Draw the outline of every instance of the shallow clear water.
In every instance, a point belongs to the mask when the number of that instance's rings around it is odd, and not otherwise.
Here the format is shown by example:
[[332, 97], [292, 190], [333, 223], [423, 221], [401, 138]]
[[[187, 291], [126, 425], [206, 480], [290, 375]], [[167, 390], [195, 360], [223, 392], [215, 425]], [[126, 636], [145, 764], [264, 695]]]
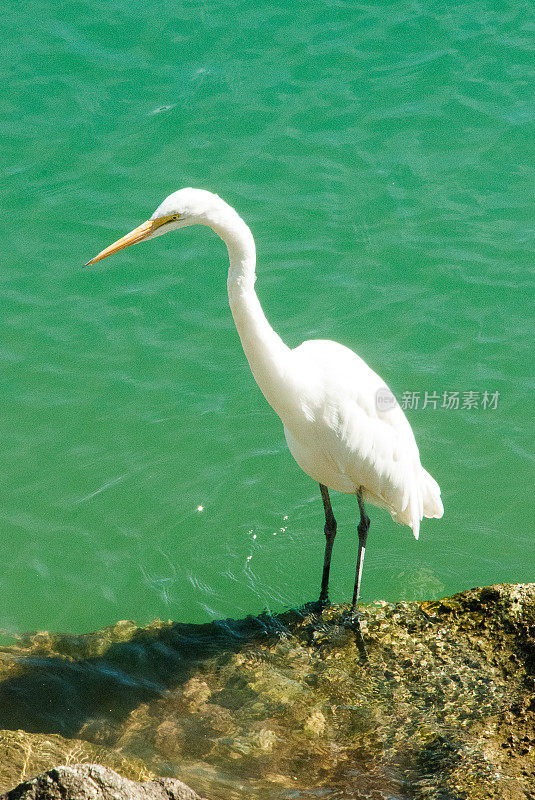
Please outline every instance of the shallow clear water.
[[[255, 3], [234, 1], [130, 4], [124, 0], [62, 4], [62, 8], [32, 0], [3, 12], [2, 106], [3, 196], [0, 342], [2, 407], [0, 627], [11, 632], [39, 628], [82, 632], [127, 617], [142, 623], [156, 617], [192, 622], [297, 606], [318, 596], [323, 546], [321, 502], [317, 486], [298, 469], [285, 446], [281, 426], [253, 381], [230, 316], [225, 292], [226, 250], [212, 233], [196, 227], [124, 252], [88, 270], [80, 265], [147, 217], [168, 193], [186, 184], [216, 190], [240, 211], [254, 232], [259, 256], [257, 289], [269, 319], [291, 346], [311, 337], [331, 337], [357, 350], [397, 393], [420, 392], [420, 408], [408, 411], [424, 464], [441, 484], [446, 512], [443, 520], [423, 522], [420, 541], [373, 508], [362, 600], [437, 597], [471, 585], [533, 580], [535, 540], [532, 534], [533, 442], [533, 12], [527, 2], [415, 3]], [[332, 599], [351, 598], [357, 522], [354, 497], [333, 496], [339, 527], [332, 569]], [[480, 392], [478, 409], [441, 409], [442, 392]], [[499, 393], [497, 408], [480, 408], [483, 392]], [[437, 409], [421, 407], [426, 392], [440, 395]]]

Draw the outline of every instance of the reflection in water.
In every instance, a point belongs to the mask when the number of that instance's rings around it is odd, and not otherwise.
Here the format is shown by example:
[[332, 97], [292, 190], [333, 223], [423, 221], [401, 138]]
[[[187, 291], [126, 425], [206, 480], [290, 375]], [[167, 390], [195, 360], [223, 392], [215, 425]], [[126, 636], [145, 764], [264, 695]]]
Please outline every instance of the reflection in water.
[[335, 798], [460, 797], [510, 772], [513, 762], [503, 745], [512, 726], [533, 725], [533, 710], [522, 700], [533, 663], [526, 647], [535, 591], [506, 588], [471, 591], [439, 603], [380, 604], [367, 608], [361, 625], [367, 658], [338, 606], [318, 614], [312, 607], [283, 614], [197, 625], [157, 623], [143, 630], [126, 622], [89, 636], [38, 635], [24, 639], [18, 648], [4, 648], [4, 679], [0, 686], [0, 727], [81, 738], [142, 759], [149, 769], [161, 775], [180, 777], [208, 797], [301, 797], [321, 795]]

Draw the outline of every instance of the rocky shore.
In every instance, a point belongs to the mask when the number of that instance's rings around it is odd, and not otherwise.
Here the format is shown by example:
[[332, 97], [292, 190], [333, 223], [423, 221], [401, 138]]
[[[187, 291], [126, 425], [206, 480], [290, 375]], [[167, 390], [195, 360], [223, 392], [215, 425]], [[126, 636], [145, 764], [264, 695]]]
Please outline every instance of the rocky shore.
[[146, 782], [159, 777], [179, 779], [212, 800], [235, 798], [359, 798], [433, 800], [535, 800], [535, 584], [482, 587], [438, 601], [371, 605], [364, 608], [359, 632], [346, 621], [347, 608], [334, 605], [320, 612], [312, 607], [280, 614], [196, 625], [157, 622], [144, 629], [125, 622], [84, 637], [42, 633], [22, 637], [15, 646], [0, 648], [0, 793], [53, 767], [97, 761], [129, 779]]
[[99, 764], [79, 764], [74, 766], [60, 766], [21, 784], [3, 796], [5, 800], [204, 800], [191, 789], [180, 781], [168, 778], [157, 778], [149, 781], [135, 782], [121, 776], [116, 772]]

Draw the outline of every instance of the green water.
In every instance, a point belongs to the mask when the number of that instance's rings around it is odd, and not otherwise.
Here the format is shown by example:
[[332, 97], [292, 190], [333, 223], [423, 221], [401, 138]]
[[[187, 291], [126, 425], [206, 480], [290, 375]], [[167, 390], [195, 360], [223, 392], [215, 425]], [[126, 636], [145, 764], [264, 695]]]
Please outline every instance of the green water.
[[[232, 322], [226, 299], [226, 250], [206, 229], [193, 228], [126, 251], [85, 271], [84, 261], [147, 218], [166, 195], [185, 184], [212, 189], [233, 204], [252, 227], [259, 251], [257, 291], [272, 324], [292, 347], [312, 337], [334, 338], [357, 350], [397, 393], [421, 392], [420, 408], [408, 411], [424, 463], [442, 486], [445, 517], [423, 522], [420, 541], [374, 508], [363, 582], [363, 600], [437, 597], [469, 586], [534, 579], [533, 494], [533, 372], [534, 20], [532, 4], [516, 0], [457, 3], [246, 2], [242, 0], [131, 3], [119, 0], [54, 3], [30, 0], [3, 11], [2, 106], [2, 245], [0, 343], [2, 407], [0, 629], [85, 631], [126, 617], [143, 623], [155, 617], [194, 622], [296, 606], [317, 597], [323, 553], [322, 510], [318, 487], [292, 462], [278, 421], [254, 383]], [[358, 517], [354, 497], [333, 495], [339, 525], [332, 570], [332, 599], [351, 598]], [[496, 409], [421, 409], [425, 392], [500, 392]]]

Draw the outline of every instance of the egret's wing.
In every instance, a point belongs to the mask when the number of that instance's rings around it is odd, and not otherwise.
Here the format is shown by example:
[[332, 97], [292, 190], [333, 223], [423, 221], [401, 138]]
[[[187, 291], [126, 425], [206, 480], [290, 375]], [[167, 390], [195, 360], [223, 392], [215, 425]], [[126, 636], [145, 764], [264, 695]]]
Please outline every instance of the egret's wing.
[[[294, 350], [302, 379], [308, 375], [308, 391], [303, 393], [304, 413], [314, 417], [316, 430], [343, 473], [353, 481], [355, 488], [363, 485], [365, 497], [373, 503], [387, 508], [395, 519], [411, 526], [418, 536], [419, 522], [425, 513], [427, 494], [435, 495], [438, 486], [421, 466], [418, 449], [410, 424], [398, 403], [386, 409], [377, 405], [378, 393], [389, 391], [384, 381], [355, 353], [338, 343], [311, 339]], [[432, 509], [436, 514], [440, 510], [435, 502]]]

